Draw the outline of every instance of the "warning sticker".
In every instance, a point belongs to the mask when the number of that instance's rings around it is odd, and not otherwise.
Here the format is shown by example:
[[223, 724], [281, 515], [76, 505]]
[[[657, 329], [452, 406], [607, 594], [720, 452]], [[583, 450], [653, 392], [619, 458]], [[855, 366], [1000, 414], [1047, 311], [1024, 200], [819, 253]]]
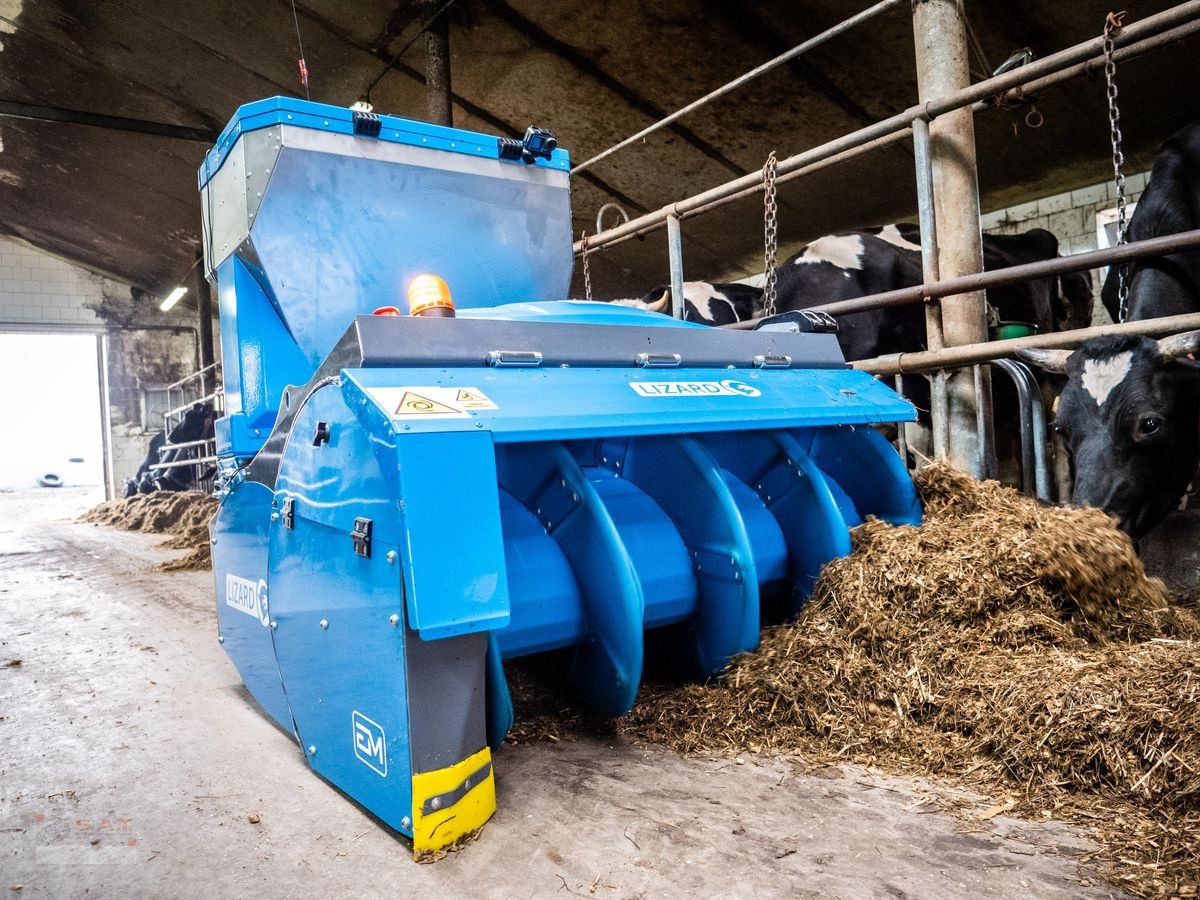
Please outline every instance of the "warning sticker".
[[499, 409], [497, 405], [482, 391], [475, 387], [417, 386], [400, 386], [370, 389], [369, 393], [395, 418], [411, 419], [416, 418], [466, 418], [474, 411]]
[[394, 416], [417, 415], [426, 415], [461, 414], [462, 410], [455, 407], [451, 407], [412, 391], [406, 391], [393, 414]]
[[459, 388], [455, 398], [456, 403], [465, 409], [496, 409], [498, 408], [489, 398], [476, 388]]

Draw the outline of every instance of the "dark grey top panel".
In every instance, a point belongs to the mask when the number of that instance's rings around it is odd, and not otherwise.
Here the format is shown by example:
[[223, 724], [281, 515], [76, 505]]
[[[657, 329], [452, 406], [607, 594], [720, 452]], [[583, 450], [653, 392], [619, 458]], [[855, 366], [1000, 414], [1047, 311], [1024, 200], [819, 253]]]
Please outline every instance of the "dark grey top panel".
[[840, 368], [846, 366], [835, 334], [824, 334], [739, 331], [694, 327], [642, 327], [513, 320], [358, 316], [351, 330], [357, 333], [363, 367], [481, 367], [489, 365], [489, 353], [540, 352], [543, 366], [637, 366], [641, 354], [649, 354], [653, 363], [662, 363], [677, 354], [680, 368], [749, 368], [763, 363], [801, 368]]

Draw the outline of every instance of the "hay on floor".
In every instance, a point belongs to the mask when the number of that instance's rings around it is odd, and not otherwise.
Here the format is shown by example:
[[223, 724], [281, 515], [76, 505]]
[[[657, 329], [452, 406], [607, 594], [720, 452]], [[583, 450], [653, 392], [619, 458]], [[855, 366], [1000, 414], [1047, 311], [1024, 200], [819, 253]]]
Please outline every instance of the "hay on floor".
[[211, 560], [208, 526], [218, 506], [217, 500], [208, 494], [197, 491], [170, 492], [160, 491], [102, 503], [90, 510], [81, 517], [81, 521], [118, 528], [123, 530], [171, 535], [162, 543], [164, 547], [189, 551], [182, 556], [163, 563], [159, 568], [165, 571], [200, 570], [209, 568]]
[[[737, 658], [711, 686], [646, 686], [634, 711], [618, 724], [623, 732], [686, 752], [799, 751], [815, 760], [858, 761], [899, 772], [939, 775], [1012, 802], [1015, 814], [1054, 816], [1086, 825], [1104, 848], [1099, 862], [1122, 887], [1142, 895], [1190, 894], [1200, 878], [1200, 619], [1170, 602], [1160, 581], [1148, 578], [1128, 539], [1099, 511], [1044, 507], [994, 482], [980, 483], [945, 465], [933, 465], [916, 478], [927, 513], [922, 527], [896, 527], [872, 520], [855, 530], [852, 555], [827, 565], [799, 621], [765, 629], [759, 651]], [[519, 727], [528, 739], [546, 731], [522, 723]]]

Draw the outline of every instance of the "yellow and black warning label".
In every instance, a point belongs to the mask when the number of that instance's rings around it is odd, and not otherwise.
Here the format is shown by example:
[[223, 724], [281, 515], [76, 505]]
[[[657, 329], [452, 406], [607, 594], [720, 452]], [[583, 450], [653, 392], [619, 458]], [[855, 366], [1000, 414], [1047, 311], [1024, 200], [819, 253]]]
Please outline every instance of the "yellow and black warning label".
[[497, 407], [488, 397], [476, 388], [459, 388], [455, 398], [455, 403], [465, 409], [496, 409]]
[[482, 391], [474, 386], [454, 387], [431, 385], [415, 385], [372, 388], [368, 391], [380, 405], [389, 410], [394, 418], [467, 418], [478, 411], [499, 409], [497, 405]]
[[405, 392], [393, 414], [393, 416], [462, 414], [463, 409], [450, 406], [410, 390]]

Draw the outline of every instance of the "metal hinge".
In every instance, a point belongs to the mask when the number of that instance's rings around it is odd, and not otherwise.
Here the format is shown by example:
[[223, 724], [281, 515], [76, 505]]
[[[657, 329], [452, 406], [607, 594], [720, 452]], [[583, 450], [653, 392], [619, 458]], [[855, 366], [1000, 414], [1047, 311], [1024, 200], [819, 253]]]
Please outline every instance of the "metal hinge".
[[371, 557], [372, 521], [369, 517], [355, 517], [353, 529], [350, 535], [354, 545], [354, 553], [359, 556], [367, 558]]
[[281, 518], [283, 526], [294, 530], [294, 498], [289, 498], [284, 500], [281, 511]]

